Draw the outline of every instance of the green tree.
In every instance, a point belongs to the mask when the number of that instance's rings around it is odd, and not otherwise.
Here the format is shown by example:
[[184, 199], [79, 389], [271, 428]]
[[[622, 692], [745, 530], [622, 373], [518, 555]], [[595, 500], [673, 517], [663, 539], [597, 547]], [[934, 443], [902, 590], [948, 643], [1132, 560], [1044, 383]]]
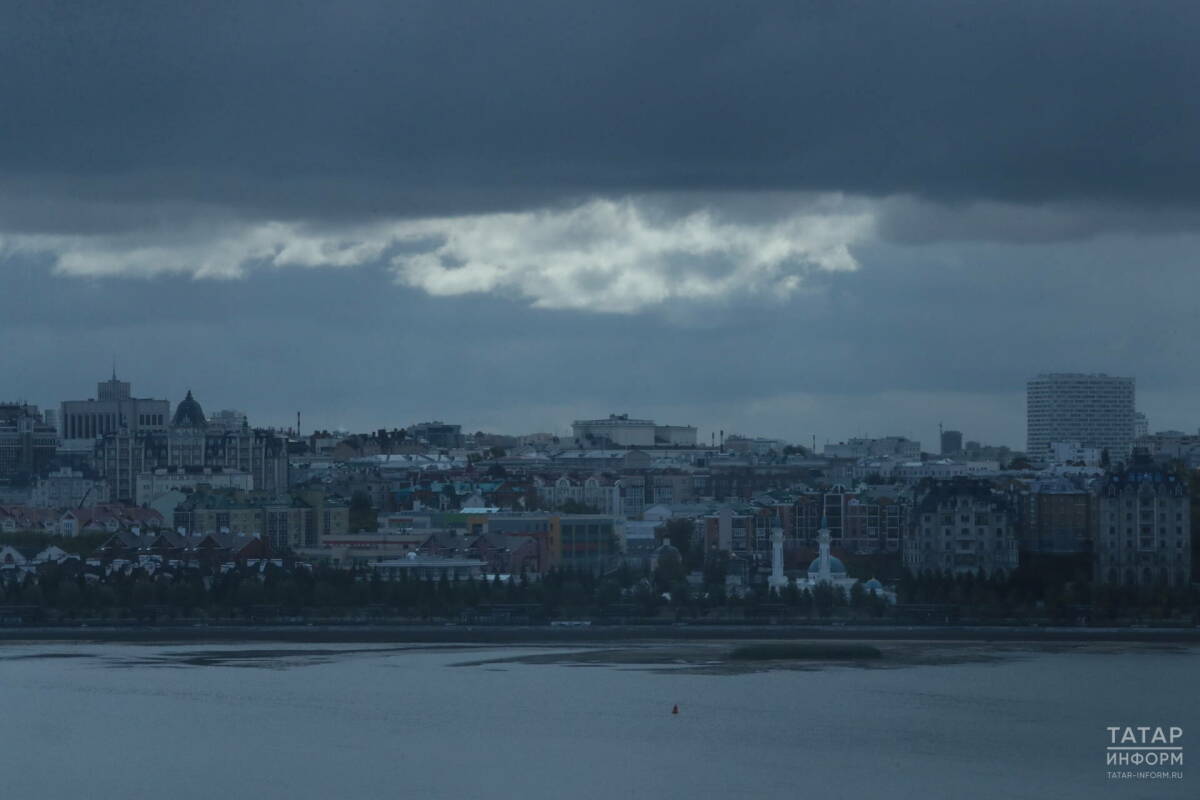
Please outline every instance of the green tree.
[[376, 509], [372, 506], [370, 498], [365, 492], [357, 491], [352, 494], [349, 509], [349, 526], [354, 531], [363, 531], [374, 532], [378, 530], [378, 519]]

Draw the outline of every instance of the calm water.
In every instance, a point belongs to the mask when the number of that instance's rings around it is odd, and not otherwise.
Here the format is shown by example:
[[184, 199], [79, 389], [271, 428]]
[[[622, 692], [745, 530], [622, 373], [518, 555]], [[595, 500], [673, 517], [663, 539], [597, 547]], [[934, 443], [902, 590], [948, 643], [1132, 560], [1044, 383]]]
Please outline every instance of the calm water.
[[[736, 798], [1159, 798], [1200, 796], [1200, 781], [1187, 770], [1200, 753], [1200, 650], [1142, 650], [1108, 653], [1029, 653], [1001, 662], [872, 669], [840, 668], [743, 674], [687, 674], [639, 667], [512, 663], [451, 666], [466, 661], [539, 651], [524, 649], [406, 649], [318, 645], [155, 646], [43, 644], [0, 645], [0, 796], [16, 798], [435, 798]], [[1184, 781], [1113, 781], [1105, 776], [1106, 725], [1183, 725], [1185, 750]]]

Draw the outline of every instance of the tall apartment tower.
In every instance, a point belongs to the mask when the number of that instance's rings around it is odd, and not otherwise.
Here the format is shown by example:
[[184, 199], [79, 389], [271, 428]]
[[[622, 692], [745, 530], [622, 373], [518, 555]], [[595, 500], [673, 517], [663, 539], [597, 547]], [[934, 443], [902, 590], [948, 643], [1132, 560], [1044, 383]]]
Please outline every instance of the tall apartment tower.
[[1053, 442], [1077, 442], [1084, 448], [1108, 449], [1111, 460], [1126, 459], [1130, 454], [1135, 426], [1135, 383], [1133, 377], [1116, 377], [1100, 374], [1049, 373], [1039, 375], [1027, 382], [1027, 454], [1032, 458], [1044, 456]]

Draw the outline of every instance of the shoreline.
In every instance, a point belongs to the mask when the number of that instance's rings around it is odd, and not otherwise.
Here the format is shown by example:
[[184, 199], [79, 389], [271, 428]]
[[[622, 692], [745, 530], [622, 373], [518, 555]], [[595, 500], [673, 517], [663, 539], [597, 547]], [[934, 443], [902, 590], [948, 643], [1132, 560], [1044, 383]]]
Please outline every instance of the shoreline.
[[445, 644], [577, 644], [644, 641], [777, 640], [933, 641], [946, 642], [1082, 642], [1200, 644], [1200, 628], [1120, 628], [923, 626], [696, 625], [580, 626], [485, 626], [460, 624], [436, 625], [311, 625], [200, 625], [189, 627], [161, 626], [107, 627], [103, 626], [0, 628], [0, 645], [27, 642], [95, 642], [163, 644], [180, 643], [236, 643], [247, 642]]

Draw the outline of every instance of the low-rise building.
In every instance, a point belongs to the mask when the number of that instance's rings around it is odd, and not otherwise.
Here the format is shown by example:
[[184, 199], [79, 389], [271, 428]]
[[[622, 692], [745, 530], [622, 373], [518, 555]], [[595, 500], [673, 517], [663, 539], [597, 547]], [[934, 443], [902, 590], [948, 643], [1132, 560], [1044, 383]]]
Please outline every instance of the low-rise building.
[[135, 502], [139, 505], [146, 505], [164, 493], [176, 489], [196, 489], [203, 486], [215, 489], [237, 489], [248, 491], [254, 489], [253, 475], [246, 471], [218, 466], [172, 466], [159, 468], [138, 474], [135, 491]]
[[371, 565], [376, 576], [385, 581], [402, 580], [440, 580], [444, 578], [451, 580], [461, 580], [478, 579], [485, 577], [487, 564], [483, 560], [467, 558], [451, 558], [432, 556], [424, 556], [413, 553], [403, 558], [377, 561]]
[[853, 438], [845, 442], [824, 445], [823, 455], [829, 458], [854, 459], [889, 457], [900, 459], [916, 459], [920, 457], [921, 451], [920, 443], [901, 436], [891, 436], [878, 438]]
[[38, 480], [31, 494], [30, 505], [45, 508], [74, 508], [89, 504], [106, 503], [110, 500], [107, 483], [103, 480], [90, 477], [82, 471], [64, 467]]
[[56, 427], [45, 422], [37, 407], [21, 403], [0, 403], [0, 480], [16, 480], [28, 486], [36, 476], [48, 469], [58, 447], [58, 435]]
[[325, 536], [345, 536], [349, 527], [349, 504], [340, 498], [328, 496], [320, 490], [308, 490], [295, 493], [283, 499], [277, 499], [270, 493], [232, 489], [198, 491], [178, 506], [174, 514], [174, 528], [185, 533], [231, 532], [262, 535], [274, 550], [296, 549], [321, 547]]

